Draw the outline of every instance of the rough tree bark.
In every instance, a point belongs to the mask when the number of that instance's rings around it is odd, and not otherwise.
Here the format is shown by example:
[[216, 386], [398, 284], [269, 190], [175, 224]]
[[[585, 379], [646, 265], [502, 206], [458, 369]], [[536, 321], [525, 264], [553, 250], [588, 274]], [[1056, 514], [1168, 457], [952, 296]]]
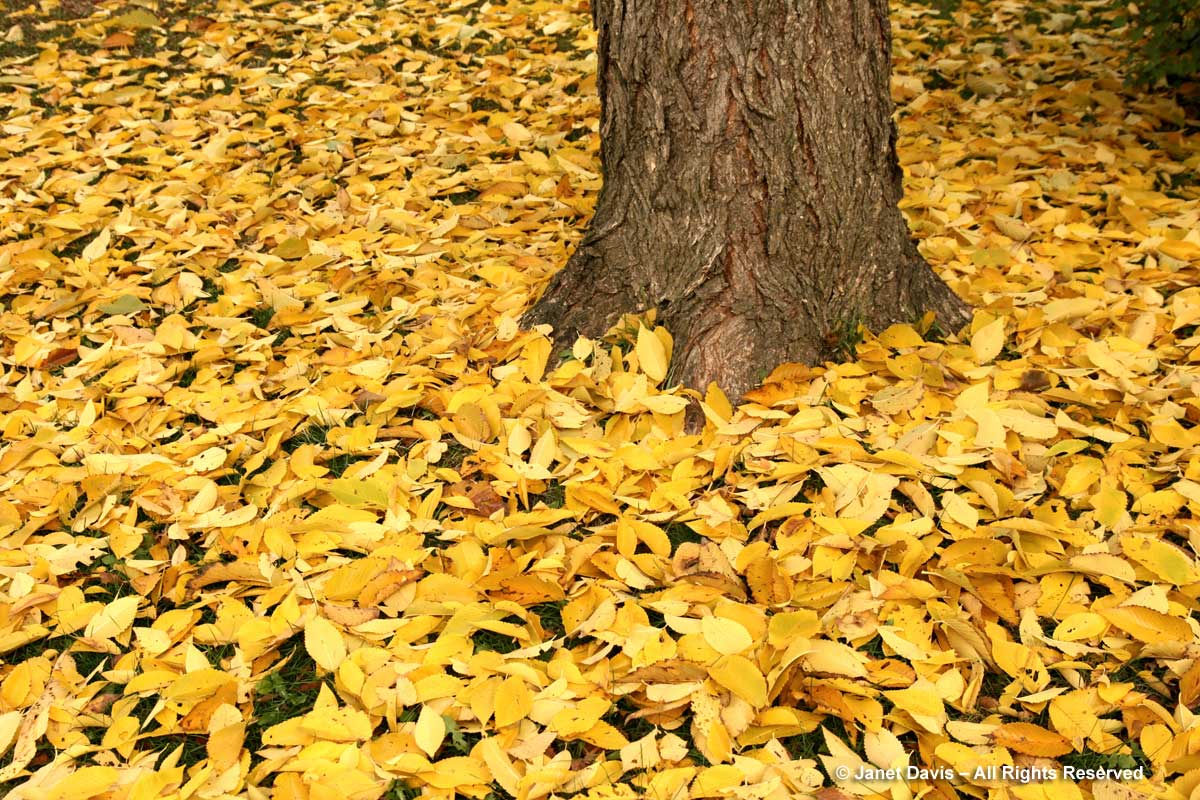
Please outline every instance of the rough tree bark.
[[826, 336], [855, 319], [876, 330], [896, 321], [917, 321], [927, 309], [935, 311], [943, 328], [955, 330], [968, 319], [967, 307], [930, 269], [916, 249], [897, 204], [902, 192], [890, 95], [890, 27], [886, 0], [592, 0], [598, 33], [602, 158], [605, 181], [591, 225], [579, 247], [523, 321], [527, 324], [551, 323], [559, 350], [568, 348], [577, 335], [600, 336], [625, 313], [654, 307], [676, 340], [671, 380], [703, 389], [713, 379], [732, 397], [739, 397], [783, 361], [815, 362], [826, 354]]

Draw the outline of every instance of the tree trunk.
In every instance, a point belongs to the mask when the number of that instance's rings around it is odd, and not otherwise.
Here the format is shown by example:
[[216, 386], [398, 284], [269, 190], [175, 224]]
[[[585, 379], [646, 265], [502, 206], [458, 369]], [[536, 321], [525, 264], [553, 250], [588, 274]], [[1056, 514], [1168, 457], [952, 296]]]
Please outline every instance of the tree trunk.
[[782, 361], [815, 362], [827, 355], [827, 336], [858, 320], [874, 329], [935, 311], [943, 328], [955, 330], [969, 318], [966, 305], [933, 274], [916, 249], [897, 204], [902, 192], [890, 95], [890, 29], [886, 0], [592, 0], [598, 39], [602, 158], [605, 180], [589, 232], [524, 320], [526, 324], [551, 323], [558, 349], [568, 348], [577, 335], [600, 336], [626, 312], [655, 308], [677, 342], [670, 380], [701, 388], [714, 379], [731, 397], [740, 397]]

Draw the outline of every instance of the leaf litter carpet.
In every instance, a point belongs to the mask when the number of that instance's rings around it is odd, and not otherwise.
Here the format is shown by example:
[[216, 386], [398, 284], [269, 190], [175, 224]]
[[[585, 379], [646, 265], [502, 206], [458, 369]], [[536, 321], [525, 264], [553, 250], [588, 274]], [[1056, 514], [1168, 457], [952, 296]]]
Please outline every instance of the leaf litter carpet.
[[[631, 316], [604, 341], [578, 341], [564, 360], [517, 320], [579, 238], [600, 188], [593, 34], [584, 3], [390, 2], [45, 3], [10, 6], [0, 58], [0, 791], [10, 798], [657, 798], [1196, 798], [1200, 789], [1200, 564], [1200, 150], [1197, 118], [1169, 96], [1123, 88], [1124, 42], [1099, 4], [905, 2], [894, 9], [897, 100], [908, 219], [934, 269], [978, 309], [971, 327], [952, 338], [919, 321], [846, 342], [847, 364], [781, 367], [744, 403], [669, 386], [670, 333]], [[703, 400], [704, 431], [688, 436], [682, 423], [689, 396]], [[913, 779], [859, 780], [859, 774], [909, 766], [926, 770]]]

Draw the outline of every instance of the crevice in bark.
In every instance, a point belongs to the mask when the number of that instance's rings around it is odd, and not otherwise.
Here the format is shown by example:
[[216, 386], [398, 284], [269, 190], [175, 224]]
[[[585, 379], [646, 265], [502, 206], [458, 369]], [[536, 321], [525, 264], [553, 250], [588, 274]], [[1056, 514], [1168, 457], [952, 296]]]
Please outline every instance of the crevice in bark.
[[758, 0], [748, 4], [721, 0], [593, 0], [599, 38], [602, 156], [606, 181], [587, 237], [523, 322], [553, 324], [557, 353], [569, 348], [577, 335], [600, 336], [625, 313], [655, 309], [676, 340], [672, 378], [699, 389], [714, 380], [732, 397], [740, 397], [782, 361], [818, 362], [826, 352], [825, 338], [841, 318], [856, 312], [874, 330], [936, 312], [943, 329], [955, 330], [969, 318], [968, 308], [922, 261], [898, 208], [902, 176], [896, 157], [889, 83], [890, 30], [885, 0]]

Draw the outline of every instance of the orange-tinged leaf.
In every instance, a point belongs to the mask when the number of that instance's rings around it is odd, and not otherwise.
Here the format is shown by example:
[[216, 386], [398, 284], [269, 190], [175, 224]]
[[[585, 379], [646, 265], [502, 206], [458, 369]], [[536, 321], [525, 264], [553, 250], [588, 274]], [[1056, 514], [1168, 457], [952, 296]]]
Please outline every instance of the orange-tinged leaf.
[[405, 586], [418, 580], [424, 574], [422, 570], [414, 569], [410, 570], [390, 570], [382, 573], [369, 580], [363, 587], [358, 596], [358, 605], [365, 608], [374, 607], [385, 600]]
[[[239, 720], [211, 731], [206, 742], [206, 751], [211, 764], [225, 770], [236, 763], [244, 745], [246, 723]], [[237, 713], [233, 706], [225, 706], [224, 709], [230, 709]]]
[[993, 733], [993, 741], [998, 745], [1020, 753], [1054, 758], [1072, 752], [1074, 748], [1069, 740], [1059, 734], [1030, 723], [1016, 722], [1002, 725]]
[[[121, 31], [108, 35], [102, 42], [102, 46], [108, 48], [125, 48], [133, 46], [136, 42], [135, 37], [129, 33]], [[90, 258], [95, 258], [95, 256], [87, 256]]]

